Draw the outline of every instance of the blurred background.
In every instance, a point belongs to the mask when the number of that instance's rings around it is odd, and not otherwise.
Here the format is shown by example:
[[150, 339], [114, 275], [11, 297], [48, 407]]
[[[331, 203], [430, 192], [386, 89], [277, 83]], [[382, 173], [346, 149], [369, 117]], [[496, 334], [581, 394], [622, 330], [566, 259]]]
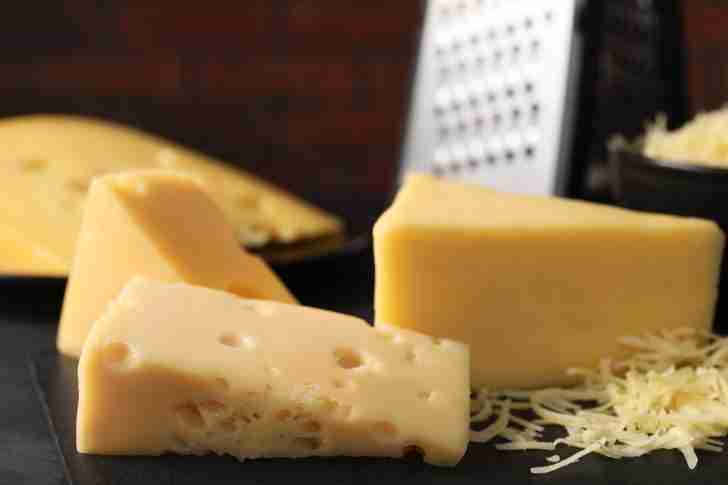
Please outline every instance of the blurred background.
[[70, 0], [42, 2], [15, 2], [0, 15], [0, 87], [2, 94], [0, 116], [38, 112], [81, 113], [111, 118], [168, 137], [240, 165], [315, 201], [329, 197], [364, 197], [389, 191], [398, 155], [408, 82], [422, 11], [420, 2], [344, 2], [329, 0], [247, 0], [243, 2], [146, 2]]
[[[386, 198], [391, 192], [398, 170], [419, 43], [427, 1], [249, 0], [245, 2], [142, 2], [69, 0], [42, 2], [13, 2], [0, 17], [0, 40], [3, 46], [0, 62], [1, 116], [38, 112], [82, 113], [106, 117], [163, 135], [242, 166], [301, 195], [329, 207], [349, 198], [361, 200]], [[569, 185], [570, 195], [596, 199], [609, 197], [599, 166], [604, 160], [604, 139], [613, 132], [635, 135], [657, 111], [667, 112], [675, 125], [686, 120], [693, 112], [721, 107], [728, 93], [728, 2], [701, 0], [659, 2], [670, 6], [667, 20], [655, 1], [614, 0], [607, 2], [587, 2], [588, 20], [580, 24], [589, 43], [584, 58], [574, 148], [574, 182]]]

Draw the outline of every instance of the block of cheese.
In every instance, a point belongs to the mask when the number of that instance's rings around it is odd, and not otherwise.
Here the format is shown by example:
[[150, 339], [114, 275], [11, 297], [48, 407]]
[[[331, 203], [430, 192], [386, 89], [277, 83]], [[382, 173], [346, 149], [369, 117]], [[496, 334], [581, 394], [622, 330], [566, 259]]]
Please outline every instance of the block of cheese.
[[[190, 174], [198, 178], [235, 228], [239, 240], [246, 246], [259, 246], [269, 242], [285, 243], [332, 234], [342, 230], [340, 219], [308, 204], [298, 198], [230, 165], [164, 139], [121, 125], [92, 118], [55, 115], [32, 115], [9, 118], [0, 121], [0, 225], [10, 228], [63, 263], [67, 272], [70, 267], [76, 237], [80, 227], [82, 206], [92, 177], [132, 169], [162, 168]], [[26, 270], [22, 257], [4, 264], [3, 259], [12, 259], [13, 254], [1, 253], [0, 268], [11, 265], [16, 273], [38, 273], [42, 266], [29, 261]]]
[[221, 212], [194, 178], [161, 170], [141, 170], [99, 177], [93, 181], [84, 210], [83, 222], [76, 246], [76, 255], [65, 293], [57, 342], [60, 351], [70, 356], [79, 356], [83, 342], [94, 321], [128, 281], [135, 275], [143, 275], [165, 281], [179, 281], [226, 290], [242, 296], [296, 303], [294, 298], [261, 258], [248, 254], [238, 245], [232, 229]]
[[468, 348], [463, 344], [381, 325], [377, 330], [358, 318], [312, 308], [267, 301], [242, 299], [224, 292], [183, 284], [167, 284], [135, 277], [92, 328], [79, 363], [79, 399], [77, 425], [78, 452], [95, 454], [154, 455], [170, 452], [186, 454], [219, 453], [239, 458], [329, 456], [338, 455], [396, 457], [416, 451], [430, 464], [453, 465], [464, 455], [469, 437], [470, 388]]
[[613, 207], [563, 199], [501, 193], [473, 185], [445, 181], [426, 175], [411, 175], [404, 184], [391, 207], [377, 220], [374, 230], [376, 272], [375, 321], [470, 343], [472, 358], [472, 383], [477, 387], [537, 387], [570, 383], [565, 373], [568, 367], [594, 365], [599, 358], [618, 351], [617, 338], [650, 330], [685, 326], [709, 329], [712, 323], [724, 237], [717, 225], [704, 220], [640, 213]]

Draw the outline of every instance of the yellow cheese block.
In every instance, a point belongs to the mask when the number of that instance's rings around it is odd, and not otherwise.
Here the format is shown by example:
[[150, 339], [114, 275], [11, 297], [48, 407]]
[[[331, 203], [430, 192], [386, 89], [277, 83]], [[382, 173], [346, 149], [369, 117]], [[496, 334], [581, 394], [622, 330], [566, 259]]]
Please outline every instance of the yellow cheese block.
[[240, 458], [328, 456], [340, 455], [398, 457], [418, 450], [433, 465], [455, 465], [464, 454], [469, 438], [469, 357], [466, 345], [384, 326], [374, 329], [361, 319], [316, 309], [265, 301], [241, 299], [227, 293], [184, 284], [165, 284], [136, 277], [127, 285], [90, 332], [79, 365], [79, 399], [77, 425], [78, 452], [98, 454], [151, 455], [166, 453], [199, 454], [211, 451]]
[[426, 175], [409, 176], [393, 204], [374, 225], [376, 271], [375, 316], [381, 322], [470, 343], [472, 355], [472, 381], [475, 386], [506, 387], [537, 387], [570, 383], [565, 373], [567, 367], [595, 365], [599, 358], [618, 351], [617, 338], [649, 330], [687, 326], [708, 330], [712, 322], [724, 237], [718, 226], [705, 220], [640, 213], [607, 206], [563, 199], [499, 193], [473, 185], [442, 181]]
[[76, 255], [65, 293], [57, 342], [60, 352], [72, 356], [79, 356], [84, 341], [94, 321], [128, 281], [135, 275], [143, 275], [165, 281], [179, 281], [226, 290], [242, 296], [296, 303], [295, 299], [261, 259], [245, 252], [238, 244], [222, 213], [194, 178], [159, 170], [120, 173], [96, 178], [92, 183], [84, 211], [83, 223], [76, 247]]
[[[259, 246], [269, 242], [285, 243], [339, 232], [343, 228], [340, 220], [265, 182], [229, 165], [161, 138], [117, 124], [92, 118], [55, 115], [30, 115], [0, 120], [0, 225], [10, 228], [63, 264], [68, 272], [81, 219], [81, 211], [91, 179], [95, 176], [132, 169], [162, 168], [190, 174], [198, 178], [235, 228], [239, 239], [246, 246]], [[0, 269], [8, 267], [19, 273], [40, 273], [44, 268], [43, 264], [20, 258], [14, 259], [12, 253], [2, 253], [0, 257]]]

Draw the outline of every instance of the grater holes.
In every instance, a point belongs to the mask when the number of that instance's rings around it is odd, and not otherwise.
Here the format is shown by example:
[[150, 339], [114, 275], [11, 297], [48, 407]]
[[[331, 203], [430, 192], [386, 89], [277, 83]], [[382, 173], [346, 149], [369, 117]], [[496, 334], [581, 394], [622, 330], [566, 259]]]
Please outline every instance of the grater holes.
[[540, 52], [541, 48], [541, 40], [539, 39], [532, 39], [529, 44], [529, 47], [531, 55], [536, 55]]
[[501, 62], [504, 56], [503, 50], [500, 48], [496, 48], [493, 53], [494, 64], [495, 63], [497, 64]]
[[448, 138], [450, 135], [450, 128], [445, 124], [439, 125], [438, 132], [441, 138]]
[[468, 130], [468, 126], [466, 120], [462, 119], [460, 120], [459, 120], [456, 126], [458, 131], [460, 135], [465, 135]]
[[475, 127], [479, 130], [483, 130], [485, 126], [486, 122], [485, 117], [480, 114], [476, 114], [473, 120]]
[[451, 73], [451, 69], [449, 65], [445, 64], [444, 64], [439, 67], [440, 76], [443, 78], [448, 78]]
[[526, 145], [524, 149], [524, 157], [526, 161], [531, 161], [534, 159], [535, 155], [535, 147], [532, 145]]
[[461, 74], [465, 74], [467, 72], [468, 68], [468, 64], [466, 60], [465, 59], [461, 59], [457, 64], [457, 69]]
[[460, 144], [452, 145], [451, 154], [451, 159], [448, 165], [452, 171], [456, 172], [460, 170], [466, 160], [468, 155], [464, 147]]
[[494, 127], [499, 128], [501, 125], [503, 121], [503, 117], [501, 113], [497, 112], [492, 115], [492, 122]]
[[485, 56], [481, 53], [480, 53], [475, 56], [475, 67], [479, 69], [481, 69], [485, 66], [486, 62], [486, 60]]
[[529, 107], [529, 113], [531, 120], [532, 121], [536, 121], [538, 118], [540, 114], [541, 108], [540, 104], [537, 102], [533, 102]]

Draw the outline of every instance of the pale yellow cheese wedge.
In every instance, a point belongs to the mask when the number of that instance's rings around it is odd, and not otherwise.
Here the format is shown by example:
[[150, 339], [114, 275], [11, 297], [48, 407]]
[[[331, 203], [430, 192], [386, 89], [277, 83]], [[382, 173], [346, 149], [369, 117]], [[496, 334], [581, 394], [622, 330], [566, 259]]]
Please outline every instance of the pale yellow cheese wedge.
[[57, 342], [60, 351], [70, 356], [79, 356], [86, 336], [93, 323], [125, 284], [135, 275], [143, 275], [165, 281], [179, 281], [226, 290], [242, 296], [296, 303], [295, 299], [261, 259], [247, 253], [237, 244], [232, 229], [219, 209], [194, 178], [160, 170], [149, 170], [103, 176], [93, 181], [85, 207], [82, 228], [77, 242], [74, 263], [66, 288]]
[[5, 226], [0, 226], [0, 271], [0, 275], [14, 275], [21, 274], [25, 276], [65, 276], [67, 270], [65, 262], [48, 252], [44, 247], [40, 247], [33, 241], [25, 237], [16, 230]]
[[[253, 176], [220, 161], [156, 136], [114, 123], [93, 118], [56, 115], [32, 115], [0, 119], [0, 225], [12, 229], [63, 264], [68, 272], [81, 220], [81, 211], [92, 177], [132, 169], [163, 168], [192, 175], [199, 179], [233, 226], [240, 241], [247, 246], [258, 246], [271, 242], [287, 243], [339, 232], [342, 228], [341, 220]], [[43, 264], [15, 257], [13, 253], [2, 253], [0, 257], [0, 270], [6, 266], [18, 273], [37, 273], [44, 269]]]
[[472, 355], [472, 383], [477, 387], [537, 387], [571, 383], [565, 372], [568, 367], [595, 365], [599, 359], [618, 351], [617, 338], [656, 329], [686, 326], [708, 330], [712, 324], [724, 237], [717, 225], [704, 220], [640, 213], [607, 206], [554, 198], [504, 194], [472, 185], [442, 181], [426, 175], [409, 176], [392, 205], [375, 224], [374, 235], [376, 270], [375, 321], [470, 343]]
[[336, 455], [398, 457], [418, 450], [427, 462], [438, 465], [455, 465], [463, 455], [468, 444], [470, 399], [468, 347], [449, 340], [439, 340], [414, 332], [381, 326], [376, 330], [357, 318], [316, 309], [273, 302], [241, 299], [228, 293], [182, 284], [165, 284], [136, 277], [95, 324], [84, 347], [79, 366], [79, 398], [77, 428], [77, 451], [96, 454], [155, 455], [167, 452], [199, 454], [211, 451], [240, 458], [328, 456]]

